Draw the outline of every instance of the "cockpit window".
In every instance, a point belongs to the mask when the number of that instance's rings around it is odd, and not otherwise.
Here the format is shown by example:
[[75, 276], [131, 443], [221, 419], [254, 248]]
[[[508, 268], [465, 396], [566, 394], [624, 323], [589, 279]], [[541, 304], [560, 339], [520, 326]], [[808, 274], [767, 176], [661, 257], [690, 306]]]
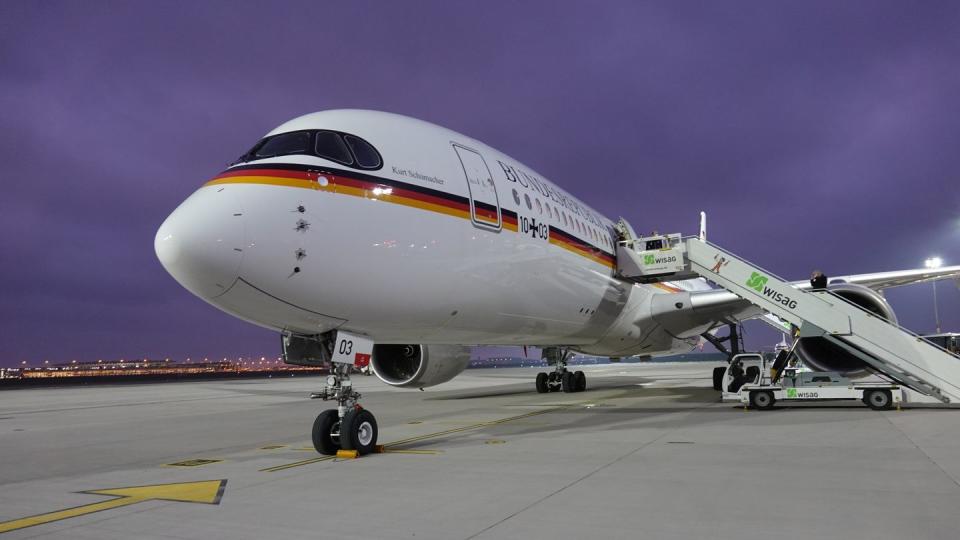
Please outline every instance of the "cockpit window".
[[308, 153], [310, 146], [311, 132], [307, 131], [297, 131], [276, 135], [266, 139], [253, 150], [251, 159], [259, 159], [287, 155]]
[[232, 164], [244, 163], [255, 160], [288, 155], [302, 155], [315, 156], [348, 166], [361, 169], [380, 169], [383, 164], [380, 154], [371, 144], [357, 136], [336, 131], [326, 130], [306, 130], [278, 134], [262, 139], [249, 151]]
[[340, 135], [334, 132], [328, 131], [318, 131], [315, 146], [315, 151], [317, 156], [347, 165], [351, 165], [355, 162], [349, 150]]
[[382, 163], [379, 154], [368, 142], [353, 135], [345, 134], [344, 137], [355, 155], [357, 164], [360, 168], [371, 169], [375, 169], [380, 167]]

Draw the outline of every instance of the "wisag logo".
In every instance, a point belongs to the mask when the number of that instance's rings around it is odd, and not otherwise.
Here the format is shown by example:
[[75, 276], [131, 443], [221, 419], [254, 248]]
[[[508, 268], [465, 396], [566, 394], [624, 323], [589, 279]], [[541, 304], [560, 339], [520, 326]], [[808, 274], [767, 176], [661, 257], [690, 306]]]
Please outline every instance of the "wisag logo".
[[747, 280], [746, 285], [751, 288], [759, 292], [763, 292], [764, 288], [769, 278], [757, 272], [752, 272], [751, 277]]
[[678, 261], [676, 255], [659, 256], [659, 257], [653, 254], [645, 254], [644, 257], [644, 265], [663, 264], [674, 263]]
[[767, 297], [773, 301], [794, 310], [797, 306], [797, 301], [789, 296], [786, 295], [766, 286], [769, 278], [757, 272], [752, 272], [751, 277], [746, 281], [746, 285]]

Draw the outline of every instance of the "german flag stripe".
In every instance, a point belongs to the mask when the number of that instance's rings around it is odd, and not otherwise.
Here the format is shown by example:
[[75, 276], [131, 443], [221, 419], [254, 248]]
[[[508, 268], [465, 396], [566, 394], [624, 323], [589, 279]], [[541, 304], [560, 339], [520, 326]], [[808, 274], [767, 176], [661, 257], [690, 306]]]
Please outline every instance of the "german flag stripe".
[[[237, 183], [260, 184], [295, 187], [348, 195], [379, 200], [471, 220], [470, 201], [465, 197], [372, 175], [336, 169], [312, 167], [292, 164], [272, 164], [268, 166], [242, 166], [231, 168], [212, 179], [205, 185], [216, 185]], [[554, 226], [549, 226], [550, 243], [610, 268], [615, 267], [615, 259], [613, 255]], [[497, 224], [497, 209], [495, 205], [474, 200], [474, 207], [477, 219], [483, 223]], [[502, 229], [518, 232], [518, 217], [516, 212], [500, 208]]]

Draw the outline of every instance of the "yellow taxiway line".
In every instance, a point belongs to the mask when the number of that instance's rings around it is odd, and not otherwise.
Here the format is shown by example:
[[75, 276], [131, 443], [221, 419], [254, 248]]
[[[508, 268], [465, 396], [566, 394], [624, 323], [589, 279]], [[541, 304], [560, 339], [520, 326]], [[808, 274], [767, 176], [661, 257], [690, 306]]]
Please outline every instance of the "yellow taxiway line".
[[21, 529], [139, 503], [151, 500], [158, 500], [210, 504], [219, 504], [227, 481], [226, 479], [205, 481], [139, 486], [88, 491], [81, 493], [115, 496], [113, 499], [8, 521], [0, 523], [0, 534]]

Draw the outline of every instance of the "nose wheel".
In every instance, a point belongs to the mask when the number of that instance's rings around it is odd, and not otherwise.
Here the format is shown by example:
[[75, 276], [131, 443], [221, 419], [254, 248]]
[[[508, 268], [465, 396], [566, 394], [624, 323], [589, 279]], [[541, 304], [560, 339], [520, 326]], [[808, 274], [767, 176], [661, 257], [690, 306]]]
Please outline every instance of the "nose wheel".
[[376, 447], [378, 432], [377, 422], [373, 414], [359, 405], [360, 394], [353, 390], [349, 374], [349, 364], [333, 364], [331, 373], [322, 392], [312, 394], [310, 398], [337, 401], [338, 407], [321, 412], [314, 421], [312, 432], [312, 442], [318, 453], [326, 455], [336, 455], [339, 450], [355, 450], [360, 455], [370, 454]]

